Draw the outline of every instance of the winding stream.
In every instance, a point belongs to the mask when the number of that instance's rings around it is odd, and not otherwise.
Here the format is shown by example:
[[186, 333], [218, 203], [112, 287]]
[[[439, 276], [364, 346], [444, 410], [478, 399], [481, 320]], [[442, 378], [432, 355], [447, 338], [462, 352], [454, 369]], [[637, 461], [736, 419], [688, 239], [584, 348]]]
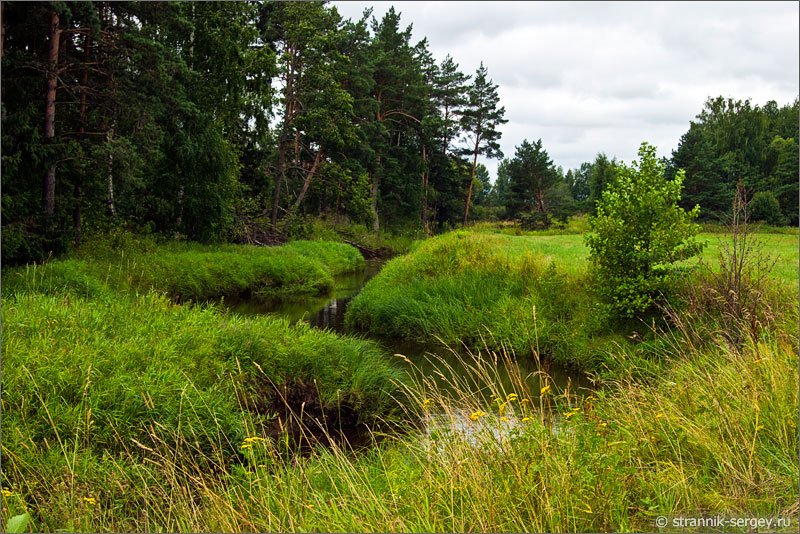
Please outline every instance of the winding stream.
[[[514, 391], [512, 384], [513, 378], [502, 361], [483, 366], [490, 378], [483, 374], [475, 372], [475, 362], [467, 352], [462, 349], [455, 351], [441, 345], [424, 344], [389, 338], [375, 338], [387, 351], [405, 361], [410, 373], [415, 374], [417, 380], [425, 379], [429, 386], [436, 387], [444, 395], [456, 388], [473, 391], [486, 387], [489, 381], [499, 384], [507, 391]], [[330, 295], [306, 299], [302, 301], [267, 305], [244, 299], [226, 299], [220, 304], [232, 312], [244, 315], [266, 314], [283, 316], [292, 322], [305, 321], [314, 327], [347, 334], [344, 318], [348, 304], [372, 277], [379, 273], [385, 262], [377, 260], [368, 260], [363, 271], [336, 277], [334, 291]], [[583, 396], [594, 388], [584, 375], [566, 370], [554, 364], [548, 364], [544, 370], [557, 391], [568, 389], [572, 395]], [[535, 361], [531, 358], [521, 358], [516, 362], [519, 372], [516, 381], [523, 381], [528, 391], [537, 392], [546, 384]], [[443, 420], [449, 421], [444, 425], [454, 430], [462, 429], [465, 419], [463, 412], [457, 419], [450, 415], [431, 410], [428, 414], [428, 428], [441, 427]], [[519, 422], [511, 412], [505, 425], [509, 429]]]

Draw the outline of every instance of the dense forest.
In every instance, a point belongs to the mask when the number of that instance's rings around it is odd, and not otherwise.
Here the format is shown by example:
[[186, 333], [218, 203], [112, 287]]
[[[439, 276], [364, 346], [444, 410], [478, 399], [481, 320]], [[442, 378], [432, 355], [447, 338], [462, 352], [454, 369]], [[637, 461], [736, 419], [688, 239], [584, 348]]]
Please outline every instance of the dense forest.
[[[571, 171], [555, 166], [540, 140], [519, 142], [514, 155], [501, 160], [494, 184], [478, 157], [504, 158], [498, 142], [506, 114], [486, 65], [464, 74], [452, 57], [434, 58], [425, 39], [415, 43], [394, 8], [379, 20], [366, 10], [360, 20], [342, 20], [335, 7], [319, 2], [2, 2], [2, 247], [4, 264], [39, 260], [67, 250], [89, 234], [117, 226], [202, 241], [244, 241], [251, 235], [300, 236], [309, 217], [341, 217], [373, 228], [415, 228], [431, 234], [479, 219], [515, 219], [530, 227], [543, 227], [576, 213], [591, 212], [606, 184], [613, 179], [616, 160], [603, 154]], [[798, 103], [759, 105], [720, 97], [708, 100], [668, 162], [668, 172], [686, 169], [684, 207], [701, 206], [701, 217], [712, 217], [728, 210], [739, 180], [755, 195], [754, 214], [772, 224], [798, 224]]]

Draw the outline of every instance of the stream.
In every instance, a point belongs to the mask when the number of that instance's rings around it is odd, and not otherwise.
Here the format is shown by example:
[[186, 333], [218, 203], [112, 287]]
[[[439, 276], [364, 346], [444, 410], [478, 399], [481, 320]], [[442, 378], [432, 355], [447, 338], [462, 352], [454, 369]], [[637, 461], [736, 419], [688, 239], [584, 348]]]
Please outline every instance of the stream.
[[[526, 389], [534, 394], [547, 384], [533, 358], [520, 358], [516, 363], [519, 373], [510, 372], [502, 360], [482, 365], [487, 374], [475, 372], [476, 362], [463, 347], [456, 350], [437, 344], [427, 344], [383, 337], [373, 339], [382, 345], [389, 353], [405, 361], [409, 373], [416, 374], [416, 380], [426, 380], [427, 386], [437, 388], [444, 395], [455, 389], [474, 391], [487, 387], [487, 382], [501, 384], [505, 391], [514, 391], [512, 384], [514, 374], [526, 384]], [[316, 328], [347, 334], [359, 334], [346, 331], [344, 319], [348, 304], [359, 292], [369, 280], [379, 273], [384, 264], [383, 260], [367, 260], [365, 269], [360, 272], [337, 276], [332, 294], [286, 303], [264, 304], [247, 299], [225, 299], [219, 304], [231, 312], [247, 316], [267, 314], [285, 317], [291, 322], [305, 321]], [[562, 391], [568, 388], [570, 393], [580, 397], [588, 394], [594, 389], [590, 381], [584, 375], [547, 363], [543, 367], [556, 391]], [[471, 426], [466, 424], [469, 413], [465, 411], [456, 418], [451, 414], [443, 414], [434, 409], [427, 412], [426, 424], [429, 433], [445, 428], [469, 433]], [[498, 432], [508, 431], [519, 423], [512, 411]]]

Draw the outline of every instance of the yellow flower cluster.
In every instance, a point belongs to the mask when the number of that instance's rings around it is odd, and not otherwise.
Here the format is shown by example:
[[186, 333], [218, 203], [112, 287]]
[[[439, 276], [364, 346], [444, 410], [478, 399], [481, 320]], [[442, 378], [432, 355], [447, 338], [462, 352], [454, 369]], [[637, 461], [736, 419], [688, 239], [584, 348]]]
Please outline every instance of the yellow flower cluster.
[[430, 398], [428, 398], [424, 400], [423, 404], [423, 408], [426, 408], [434, 402], [434, 399]]
[[480, 419], [478, 418], [485, 416], [487, 412], [480, 411], [476, 411], [471, 414], [469, 418], [474, 421], [476, 421]]
[[562, 413], [565, 419], [565, 420], [569, 421], [571, 417], [578, 413], [579, 412], [579, 408], [575, 407], [572, 411], [568, 412], [564, 412]]
[[255, 436], [253, 437], [249, 437], [243, 440], [241, 447], [243, 449], [251, 448], [253, 444], [260, 441], [264, 441], [264, 438], [263, 438]]
[[83, 500], [91, 506], [94, 506], [96, 503], [96, 499], [92, 497], [84, 497]]
[[13, 495], [13, 492], [3, 488], [2, 491], [2, 496], [5, 497], [9, 497]]
[[540, 391], [540, 396], [545, 396], [545, 395], [550, 393], [551, 389], [551, 388], [550, 384], [546, 384]]

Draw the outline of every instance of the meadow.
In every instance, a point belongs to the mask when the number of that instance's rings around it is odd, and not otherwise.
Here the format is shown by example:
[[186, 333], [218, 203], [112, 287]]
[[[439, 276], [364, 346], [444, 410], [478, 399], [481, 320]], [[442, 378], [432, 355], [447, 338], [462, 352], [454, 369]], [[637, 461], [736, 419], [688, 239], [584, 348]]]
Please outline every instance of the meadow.
[[[230, 292], [290, 299], [325, 292], [336, 274], [364, 267], [356, 250], [340, 242], [294, 242], [276, 249], [158, 242], [123, 234], [90, 245], [67, 258], [3, 272], [3, 522], [26, 511], [33, 531], [654, 531], [657, 516], [712, 515], [789, 518], [794, 532], [798, 514], [798, 424], [797, 239], [795, 235], [759, 234], [777, 261], [772, 279], [775, 297], [758, 333], [731, 344], [721, 333], [738, 325], [705, 321], [714, 314], [676, 307], [684, 324], [611, 328], [597, 315], [581, 235], [540, 235], [479, 227], [474, 231], [453, 232], [413, 244], [409, 254], [390, 261], [350, 304], [346, 319], [352, 328], [397, 339], [435, 340], [443, 351], [456, 351], [477, 379], [458, 382], [443, 358], [430, 374], [368, 339], [321, 331], [270, 316], [244, 317], [198, 301]], [[547, 360], [592, 372], [597, 388], [589, 395], [558, 388], [547, 376]], [[341, 436], [352, 428], [370, 429], [366, 445], [354, 451]], [[536, 381], [518, 371], [518, 357], [537, 361]], [[707, 262], [716, 261], [715, 234], [705, 234]], [[445, 392], [434, 377], [437, 373], [453, 382]], [[320, 444], [312, 448], [297, 447], [297, 439]]]

